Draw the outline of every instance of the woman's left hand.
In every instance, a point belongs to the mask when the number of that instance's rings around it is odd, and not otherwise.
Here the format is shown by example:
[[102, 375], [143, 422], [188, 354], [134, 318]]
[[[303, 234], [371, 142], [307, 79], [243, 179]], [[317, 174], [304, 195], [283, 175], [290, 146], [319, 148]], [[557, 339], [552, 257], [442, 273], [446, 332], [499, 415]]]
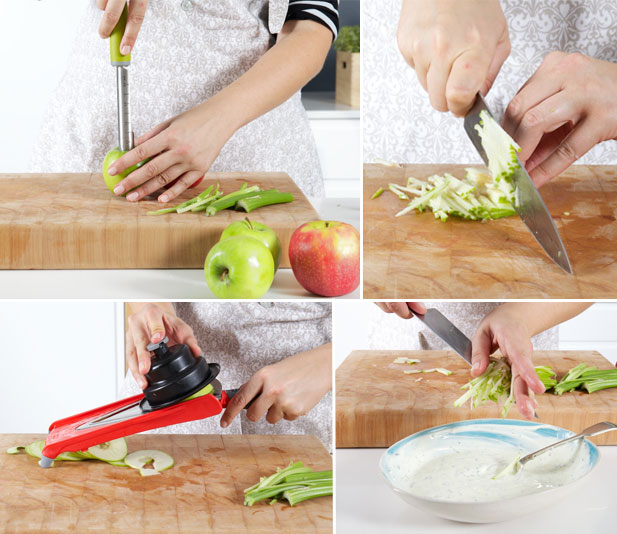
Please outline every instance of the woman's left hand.
[[114, 194], [121, 195], [127, 191], [131, 191], [126, 197], [128, 201], [137, 201], [175, 181], [171, 187], [158, 196], [158, 201], [163, 203], [171, 201], [204, 176], [218, 155], [223, 146], [233, 134], [235, 130], [224, 106], [220, 105], [215, 97], [159, 125], [136, 140], [136, 147], [122, 156], [107, 171], [113, 176], [142, 161], [151, 158], [149, 162], [132, 172], [115, 187]]
[[617, 104], [615, 98], [617, 91], [617, 64], [593, 58], [577, 53], [551, 52], [537, 70], [508, 105], [503, 122], [504, 127], [521, 147], [520, 158], [524, 163], [534, 183], [539, 187], [557, 176], [599, 142], [617, 138]]
[[531, 334], [519, 315], [507, 306], [502, 305], [491, 312], [481, 322], [472, 339], [472, 376], [476, 377], [481, 375], [489, 365], [489, 356], [498, 349], [511, 365], [513, 390], [517, 408], [520, 413], [528, 419], [532, 419], [537, 407], [537, 402], [534, 397], [534, 393], [541, 394], [546, 390], [535, 370], [532, 360], [533, 349], [531, 341]]
[[291, 356], [261, 369], [244, 384], [230, 401], [220, 421], [221, 427], [226, 428], [236, 416], [252, 401], [251, 405], [247, 410], [247, 418], [255, 423], [265, 415], [268, 422], [273, 424], [282, 419], [293, 420], [308, 413], [332, 387], [332, 374], [331, 343], [318, 348]]

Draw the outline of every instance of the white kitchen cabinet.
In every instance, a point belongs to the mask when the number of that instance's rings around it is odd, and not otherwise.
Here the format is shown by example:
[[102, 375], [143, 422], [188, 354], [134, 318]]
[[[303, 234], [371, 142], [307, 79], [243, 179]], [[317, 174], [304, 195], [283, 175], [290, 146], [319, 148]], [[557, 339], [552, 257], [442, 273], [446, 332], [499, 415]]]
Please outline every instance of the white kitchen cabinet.
[[45, 433], [53, 421], [116, 400], [118, 386], [124, 371], [124, 323], [122, 305], [114, 302], [60, 301], [22, 301], [0, 301], [0, 323], [2, 330], [2, 385], [0, 389], [0, 433]]
[[303, 93], [302, 100], [308, 115], [317, 146], [322, 171], [324, 178], [327, 197], [360, 198], [361, 192], [361, 180], [362, 172], [360, 110], [335, 102], [333, 93]]

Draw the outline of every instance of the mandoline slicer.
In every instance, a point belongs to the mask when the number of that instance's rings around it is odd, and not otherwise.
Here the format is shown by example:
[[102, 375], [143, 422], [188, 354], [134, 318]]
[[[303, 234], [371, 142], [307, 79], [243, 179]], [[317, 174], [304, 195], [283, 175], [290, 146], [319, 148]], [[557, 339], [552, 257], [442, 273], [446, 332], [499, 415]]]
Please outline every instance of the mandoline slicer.
[[60, 453], [68, 451], [82, 451], [101, 443], [129, 435], [161, 427], [210, 417], [221, 413], [237, 390], [223, 391], [220, 383], [215, 379], [221, 367], [215, 363], [208, 364], [202, 356], [195, 358], [187, 345], [167, 346], [168, 337], [159, 343], [148, 345], [147, 350], [154, 352], [149, 373], [145, 375], [149, 385], [143, 393], [54, 422], [50, 427], [39, 464], [46, 469]]

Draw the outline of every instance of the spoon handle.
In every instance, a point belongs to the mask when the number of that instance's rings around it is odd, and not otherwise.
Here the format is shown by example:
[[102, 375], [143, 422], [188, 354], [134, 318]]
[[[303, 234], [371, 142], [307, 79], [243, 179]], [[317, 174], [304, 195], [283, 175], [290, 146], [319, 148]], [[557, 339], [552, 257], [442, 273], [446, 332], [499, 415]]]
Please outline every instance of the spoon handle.
[[617, 425], [610, 422], [600, 422], [602, 423], [597, 423], [585, 429], [580, 433], [560, 441], [556, 442], [525, 456], [520, 459], [520, 465], [522, 465], [542, 454], [556, 447], [581, 438], [598, 435], [610, 431], [617, 429]]

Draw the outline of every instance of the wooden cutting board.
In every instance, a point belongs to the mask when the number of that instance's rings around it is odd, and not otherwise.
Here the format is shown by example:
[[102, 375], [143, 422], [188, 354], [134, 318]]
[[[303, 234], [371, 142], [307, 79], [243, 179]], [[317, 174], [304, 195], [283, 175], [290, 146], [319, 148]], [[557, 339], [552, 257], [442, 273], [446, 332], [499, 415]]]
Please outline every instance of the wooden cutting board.
[[4, 453], [5, 449], [16, 444], [26, 444], [45, 437], [31, 434], [0, 434], [0, 533], [56, 533], [77, 532], [172, 534], [177, 533], [221, 534], [250, 533], [331, 533], [333, 516], [332, 497], [325, 497], [307, 501], [292, 507], [280, 502], [270, 506], [267, 500], [249, 507], [243, 506], [243, 490], [293, 460], [302, 462], [316, 470], [332, 469], [331, 457], [317, 437], [301, 435], [257, 435], [231, 436], [209, 435], [138, 435], [127, 438], [130, 452], [141, 449], [158, 449], [173, 455], [175, 466], [157, 476], [141, 477], [137, 471], [129, 468], [111, 466], [101, 462], [56, 462], [54, 468], [46, 469], [39, 467], [36, 459], [25, 454], [13, 456]]
[[[387, 447], [407, 436], [423, 429], [462, 420], [500, 417], [500, 410], [495, 403], [490, 402], [473, 410], [466, 404], [456, 409], [451, 405], [464, 391], [459, 388], [471, 378], [469, 365], [453, 351], [353, 351], [336, 370], [336, 433], [337, 447]], [[550, 393], [537, 396], [539, 422], [558, 426], [578, 432], [590, 425], [603, 421], [617, 422], [617, 388], [599, 391], [593, 394], [571, 392], [558, 396]], [[611, 369], [613, 365], [597, 352], [575, 351], [535, 351], [534, 364], [552, 366], [559, 380], [571, 368], [582, 362], [604, 369]], [[444, 367], [454, 372], [451, 376], [435, 373], [405, 375], [404, 370], [429, 368]], [[596, 444], [617, 444], [617, 432], [610, 432], [592, 439]], [[413, 365], [392, 363], [397, 356], [420, 359], [421, 363]], [[523, 419], [514, 406], [508, 414], [508, 418]]]
[[[173, 214], [148, 216], [146, 212], [166, 207], [156, 201], [156, 195], [134, 204], [111, 194], [106, 187], [100, 174], [0, 174], [1, 203], [0, 208], [0, 269], [168, 268], [202, 268], [208, 251], [218, 240], [222, 231], [231, 222], [244, 219], [247, 213], [226, 210], [208, 218], [202, 213]], [[319, 218], [309, 201], [286, 173], [209, 173], [199, 186], [184, 193], [170, 205], [175, 205], [194, 196], [219, 180], [223, 193], [230, 193], [240, 188], [243, 182], [266, 189], [276, 189], [293, 194], [295, 200], [288, 204], [264, 207], [249, 214], [250, 219], [266, 224], [276, 232], [283, 246], [281, 267], [290, 267], [287, 252], [290, 236], [296, 228], [305, 222]]]
[[387, 191], [373, 201], [370, 197], [380, 187], [387, 189], [389, 182], [404, 184], [409, 175], [423, 180], [433, 174], [449, 172], [463, 179], [465, 165], [409, 165], [399, 168], [373, 164], [364, 166], [364, 298], [413, 298], [418, 299], [457, 298], [617, 298], [617, 166], [573, 166], [558, 178], [542, 187], [540, 191], [559, 231], [574, 270], [574, 275], [566, 274], [545, 254], [526, 227], [517, 216], [484, 223], [451, 218], [442, 224], [430, 211], [394, 216], [408, 204]]

